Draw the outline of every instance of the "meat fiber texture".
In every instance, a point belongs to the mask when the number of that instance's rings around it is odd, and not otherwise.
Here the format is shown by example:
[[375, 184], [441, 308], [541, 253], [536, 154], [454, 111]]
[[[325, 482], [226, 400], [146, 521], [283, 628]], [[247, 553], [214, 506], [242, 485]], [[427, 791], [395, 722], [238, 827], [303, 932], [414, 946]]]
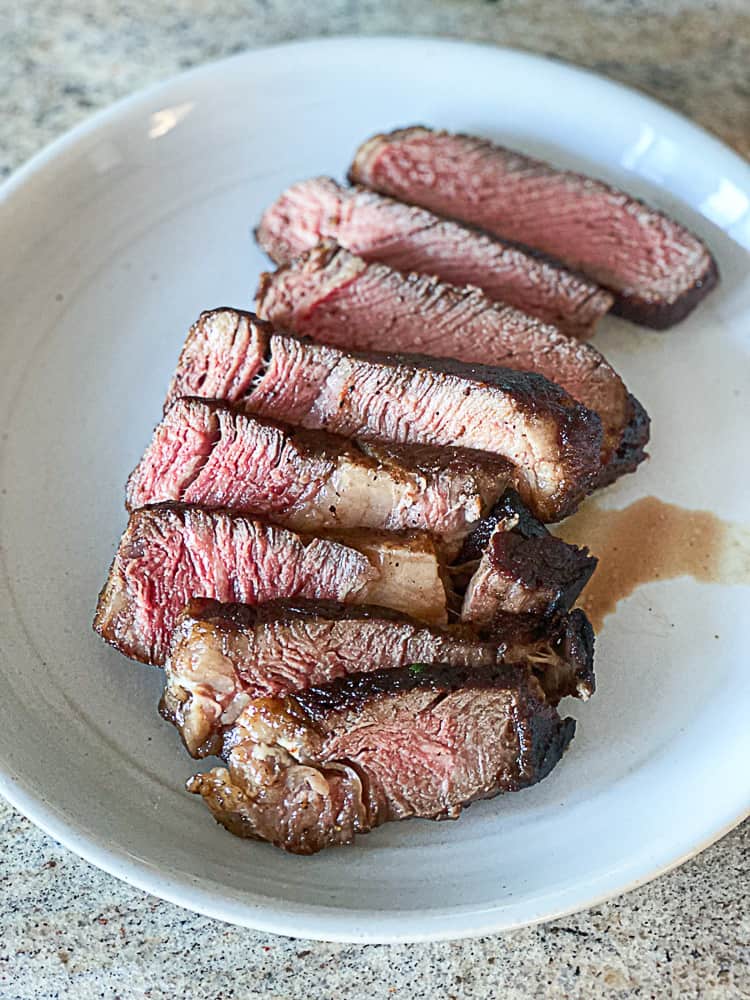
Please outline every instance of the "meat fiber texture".
[[600, 418], [559, 387], [538, 374], [410, 355], [366, 354], [340, 350], [276, 332], [252, 314], [227, 308], [203, 314], [190, 332], [168, 393], [167, 406], [179, 397], [193, 395], [223, 399], [241, 406], [251, 414], [351, 437], [402, 443], [472, 448], [498, 455], [510, 462], [518, 472], [518, 489], [524, 501], [543, 520], [558, 520], [572, 511], [595, 485], [601, 473], [602, 428]]
[[263, 839], [294, 853], [311, 854], [329, 846], [344, 844], [385, 822], [410, 818], [456, 818], [470, 802], [527, 787], [544, 778], [559, 761], [575, 730], [574, 719], [561, 719], [556, 709], [547, 703], [537, 682], [525, 667], [510, 665], [464, 668], [432, 664], [419, 665], [355, 675], [285, 698], [262, 698], [247, 705], [239, 716], [224, 752], [227, 765], [190, 778], [187, 789], [202, 796], [215, 818], [236, 835]]
[[369, 263], [330, 243], [316, 247], [277, 271], [261, 276], [256, 305], [257, 314], [283, 329], [335, 347], [359, 351], [393, 349], [498, 366], [541, 374], [562, 387], [575, 399], [600, 416], [603, 429], [602, 463], [615, 462], [617, 474], [633, 470], [645, 456], [644, 447], [649, 435], [648, 419], [642, 420], [640, 406], [599, 351], [511, 307], [496, 304], [476, 288], [459, 288], [419, 273], [402, 273], [380, 263]]
[[660, 330], [682, 320], [717, 283], [718, 273], [714, 259], [703, 242], [670, 217], [602, 181], [555, 167], [479, 138], [415, 127], [373, 137], [358, 149], [349, 175], [352, 181], [451, 218], [480, 227], [500, 238], [523, 244], [581, 272], [616, 294], [615, 311], [624, 317]]
[[490, 299], [513, 306], [582, 340], [591, 336], [599, 319], [611, 308], [614, 296], [589, 280], [513, 245], [470, 227], [437, 216], [424, 209], [392, 199], [361, 187], [343, 188], [330, 178], [321, 177], [302, 182], [288, 189], [266, 211], [255, 234], [260, 245], [277, 264], [284, 264], [323, 241], [332, 240], [368, 261], [379, 261], [397, 270], [423, 272], [459, 286], [470, 285], [480, 288]]
[[[381, 544], [374, 537], [357, 548], [331, 539], [310, 538], [258, 520], [176, 504], [160, 504], [134, 511], [120, 543], [105, 586], [100, 594], [94, 625], [99, 635], [126, 655], [148, 663], [163, 664], [168, 652], [176, 620], [193, 597], [206, 597], [226, 602], [257, 604], [284, 597], [320, 598], [348, 602], [396, 603], [396, 607], [417, 609], [413, 613], [439, 619], [444, 616], [445, 596], [434, 553], [418, 551], [417, 555], [427, 564], [430, 587], [421, 592], [421, 577], [410, 578], [407, 566], [389, 580], [393, 562], [388, 560], [388, 541]], [[404, 559], [397, 555], [396, 566]]]
[[594, 689], [592, 629], [582, 611], [551, 617], [508, 614], [497, 625], [491, 639], [482, 640], [462, 626], [433, 627], [384, 608], [345, 605], [330, 601], [282, 600], [255, 607], [195, 599], [179, 618], [165, 672], [165, 686], [160, 712], [177, 727], [188, 752], [196, 758], [219, 753], [239, 715], [253, 699], [289, 694], [355, 673], [394, 669], [418, 662], [442, 661], [453, 666], [479, 666], [524, 660], [530, 664], [549, 701], [555, 703], [567, 695], [588, 698]]
[[429, 531], [447, 542], [460, 541], [499, 499], [515, 474], [509, 462], [483, 452], [425, 446], [383, 446], [370, 442], [359, 443], [320, 431], [310, 431], [249, 416], [220, 402], [184, 397], [170, 407], [127, 485], [127, 505], [129, 510], [155, 502], [178, 501], [268, 518], [292, 529], [310, 531], [361, 528], [392, 530], [414, 529]]

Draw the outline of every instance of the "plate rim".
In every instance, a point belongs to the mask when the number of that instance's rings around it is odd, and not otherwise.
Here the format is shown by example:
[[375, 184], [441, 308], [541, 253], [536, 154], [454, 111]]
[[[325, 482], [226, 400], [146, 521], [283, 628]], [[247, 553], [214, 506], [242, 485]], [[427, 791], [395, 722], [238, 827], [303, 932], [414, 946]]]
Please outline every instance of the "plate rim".
[[[281, 902], [271, 907], [261, 896], [245, 893], [240, 903], [198, 882], [191, 885], [183, 878], [159, 871], [143, 859], [131, 857], [126, 850], [107, 847], [100, 836], [63, 817], [41, 791], [35, 790], [9, 762], [0, 758], [0, 795], [46, 834], [89, 863], [132, 886], [187, 909], [226, 922], [266, 932], [336, 943], [411, 943], [459, 939], [510, 930], [554, 920], [581, 911], [631, 891], [680, 866], [712, 845], [750, 816], [750, 801], [735, 816], [721, 818], [695, 845], [660, 863], [645, 862], [646, 871], [573, 903], [526, 916], [514, 915], [517, 904], [462, 911], [453, 908], [414, 912], [347, 910], [319, 904]], [[0, 207], [9, 205], [29, 181], [55, 164], [56, 159], [91, 135], [139, 108], [146, 109], [154, 99], [174, 87], [224, 73], [228, 68], [276, 53], [315, 48], [368, 47], [378, 43], [409, 47], [429, 45], [468, 52], [479, 49], [521, 64], [550, 66], [573, 78], [586, 78], [601, 89], [633, 99], [662, 116], [663, 120], [691, 133], [747, 175], [750, 187], [750, 165], [735, 150], [694, 122], [641, 91], [556, 58], [511, 47], [426, 35], [376, 34], [309, 38], [254, 48], [174, 74], [127, 95], [94, 113], [35, 153], [0, 185]]]

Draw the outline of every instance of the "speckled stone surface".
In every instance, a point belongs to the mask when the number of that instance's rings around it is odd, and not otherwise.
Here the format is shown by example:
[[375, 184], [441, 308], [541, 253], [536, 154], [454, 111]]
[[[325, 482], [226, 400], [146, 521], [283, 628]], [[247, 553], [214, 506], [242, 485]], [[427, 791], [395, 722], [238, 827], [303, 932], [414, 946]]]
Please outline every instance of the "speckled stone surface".
[[[416, 946], [343, 946], [284, 939], [234, 928], [191, 914], [132, 889], [99, 872], [55, 844], [0, 801], [0, 998], [4, 1000], [112, 997], [189, 998], [341, 998], [618, 997], [750, 997], [750, 823], [743, 826], [680, 869], [616, 901], [539, 928], [466, 942]], [[750, 155], [750, 8], [748, 0], [415, 0], [319, 0], [95, 0], [22, 3], [0, 0], [0, 175], [10, 172], [38, 149], [95, 110], [148, 83], [191, 66], [255, 46], [303, 36], [348, 33], [410, 32], [498, 42], [571, 60], [651, 93], [699, 122], [746, 155]]]

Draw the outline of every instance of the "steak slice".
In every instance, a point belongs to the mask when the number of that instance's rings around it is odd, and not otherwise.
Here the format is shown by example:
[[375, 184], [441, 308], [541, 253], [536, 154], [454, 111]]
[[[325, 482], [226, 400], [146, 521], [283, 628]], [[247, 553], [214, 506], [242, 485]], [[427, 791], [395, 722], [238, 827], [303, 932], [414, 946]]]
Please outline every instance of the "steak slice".
[[[380, 263], [369, 263], [332, 244], [320, 245], [274, 273], [261, 275], [256, 306], [258, 314], [280, 328], [341, 349], [365, 351], [393, 348], [474, 363], [490, 362], [496, 366], [539, 373], [557, 384], [601, 418], [603, 431], [603, 463], [616, 456], [625, 436], [633, 437], [634, 404], [619, 376], [596, 348], [582, 343], [513, 308], [494, 303], [476, 288], [458, 288], [430, 277], [414, 273], [403, 274]], [[648, 422], [640, 425], [640, 459], [648, 436]]]
[[201, 795], [217, 821], [239, 836], [263, 839], [296, 854], [312, 854], [328, 846], [343, 844], [385, 822], [415, 817], [456, 819], [470, 802], [527, 787], [544, 778], [555, 766], [574, 735], [575, 720], [562, 718], [545, 700], [539, 685], [524, 666], [507, 664], [465, 668], [438, 664], [420, 664], [351, 676], [283, 698], [261, 698], [244, 707], [225, 746], [226, 768], [217, 768], [188, 780], [188, 791]]
[[225, 734], [251, 699], [292, 693], [355, 673], [401, 667], [411, 663], [439, 661], [456, 666], [477, 666], [524, 660], [530, 664], [552, 704], [569, 695], [586, 698], [594, 691], [593, 631], [582, 611], [542, 621], [536, 616], [496, 615], [493, 640], [482, 640], [466, 627], [431, 627], [385, 608], [345, 605], [331, 601], [281, 600], [254, 607], [200, 599], [192, 601], [177, 623], [165, 672], [165, 689], [160, 708], [162, 715], [177, 727], [189, 753], [196, 758], [220, 752]]
[[222, 398], [253, 414], [343, 435], [406, 444], [424, 444], [472, 448], [499, 455], [512, 463], [518, 474], [518, 490], [531, 509], [544, 520], [556, 520], [571, 512], [594, 486], [601, 471], [601, 419], [541, 375], [412, 355], [378, 355], [343, 351], [277, 332], [248, 312], [224, 309], [203, 313], [190, 332], [168, 394], [168, 404], [181, 395]]
[[416, 127], [373, 137], [358, 149], [350, 173], [351, 180], [433, 211], [478, 226], [499, 237], [531, 247], [582, 273], [616, 293], [615, 311], [626, 318], [662, 330], [682, 320], [719, 281], [716, 263], [704, 243], [672, 218], [604, 182], [552, 166], [479, 138]]
[[322, 431], [306, 430], [251, 417], [220, 402], [184, 397], [173, 404], [157, 429], [143, 458], [130, 477], [126, 492], [129, 511], [153, 502], [178, 501], [265, 517], [295, 530], [315, 532], [338, 529], [370, 528], [389, 530], [415, 529], [429, 531], [449, 542], [459, 541], [494, 505], [514, 478], [514, 469], [507, 461], [484, 452], [421, 445], [386, 446], [371, 442], [352, 441]]
[[424, 272], [456, 285], [470, 285], [480, 288], [489, 298], [513, 306], [558, 327], [571, 336], [584, 339], [592, 335], [597, 322], [612, 306], [613, 296], [587, 279], [504, 241], [362, 187], [343, 188], [330, 178], [320, 177], [293, 185], [265, 212], [255, 235], [260, 245], [277, 264], [285, 264], [322, 241], [331, 240], [368, 261], [379, 261], [397, 270]]
[[126, 655], [148, 663], [161, 664], [165, 661], [176, 619], [192, 598], [203, 596], [227, 602], [261, 603], [280, 597], [326, 598], [346, 602], [390, 603], [428, 621], [445, 621], [445, 594], [435, 553], [425, 536], [380, 538], [374, 533], [349, 545], [330, 539], [310, 538], [258, 520], [167, 502], [137, 510], [131, 516], [99, 599], [93, 627], [104, 639]]
[[546, 615], [570, 609], [597, 567], [597, 559], [585, 548], [578, 548], [567, 543], [555, 544], [561, 540], [551, 535], [544, 525], [528, 514], [517, 495], [510, 489], [503, 496], [489, 517], [485, 518], [466, 539], [458, 559], [459, 565], [475, 568], [465, 589], [461, 614], [461, 620], [482, 629], [491, 629], [499, 611], [520, 614]]

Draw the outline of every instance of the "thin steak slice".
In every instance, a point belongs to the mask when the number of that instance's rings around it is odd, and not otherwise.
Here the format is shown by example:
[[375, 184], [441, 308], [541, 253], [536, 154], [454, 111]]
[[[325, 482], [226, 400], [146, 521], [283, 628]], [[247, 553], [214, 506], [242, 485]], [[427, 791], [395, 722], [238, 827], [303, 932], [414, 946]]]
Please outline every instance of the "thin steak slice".
[[226, 766], [190, 778], [187, 790], [201, 795], [217, 821], [239, 836], [263, 839], [294, 853], [311, 854], [329, 846], [344, 844], [385, 822], [416, 817], [436, 819], [456, 818], [470, 802], [527, 787], [544, 778], [560, 759], [574, 734], [575, 720], [561, 718], [526, 667], [506, 664], [465, 668], [438, 664], [422, 664], [345, 677], [327, 685], [281, 698], [261, 698], [244, 707], [225, 746]]
[[350, 172], [351, 180], [444, 215], [481, 227], [494, 235], [531, 247], [582, 273], [616, 293], [615, 311], [624, 317], [660, 330], [682, 320], [717, 283], [718, 273], [714, 259], [703, 242], [674, 220], [605, 182], [560, 169], [478, 138], [415, 127], [373, 137], [359, 148]]
[[445, 594], [434, 549], [430, 549], [426, 537], [379, 537], [375, 532], [348, 545], [335, 540], [313, 538], [249, 518], [177, 504], [164, 503], [140, 509], [132, 513], [98, 602], [94, 628], [104, 639], [126, 655], [147, 663], [164, 664], [176, 620], [191, 598], [204, 596], [222, 601], [256, 604], [283, 597], [325, 598], [345, 602], [382, 604], [406, 610], [427, 621], [445, 621]]
[[426, 530], [449, 542], [459, 541], [494, 505], [514, 478], [514, 468], [506, 461], [484, 452], [421, 445], [387, 446], [372, 442], [357, 442], [321, 431], [306, 430], [249, 416], [223, 403], [196, 398], [181, 398], [172, 405], [157, 429], [145, 454], [127, 483], [127, 506], [129, 510], [151, 503], [171, 500], [262, 516], [295, 530], [310, 531], [359, 528]]
[[592, 335], [599, 319], [611, 308], [614, 296], [585, 278], [487, 234], [361, 187], [343, 188], [330, 178], [320, 177], [293, 185], [265, 212], [255, 235], [260, 245], [277, 264], [284, 264], [322, 241], [332, 240], [368, 261], [379, 261], [397, 270], [424, 272], [456, 285], [478, 286], [491, 299], [514, 306], [582, 340]]
[[187, 338], [168, 395], [167, 405], [181, 395], [221, 398], [240, 405], [249, 413], [342, 435], [405, 444], [424, 444], [472, 448], [499, 455], [512, 463], [518, 474], [517, 489], [531, 509], [544, 520], [557, 520], [569, 513], [594, 486], [602, 468], [600, 460], [602, 432], [600, 418], [541, 375], [412, 355], [379, 355], [343, 351], [276, 332], [250, 313], [227, 309], [203, 313]]
[[558, 542], [540, 522], [529, 515], [514, 492], [510, 490], [505, 493], [489, 517], [485, 518], [465, 540], [457, 563], [473, 570], [464, 592], [461, 620], [482, 629], [491, 629], [499, 613], [547, 615], [570, 609], [595, 570], [598, 561], [585, 549]]
[[[498, 305], [476, 288], [459, 288], [418, 273], [403, 274], [380, 263], [369, 263], [330, 243], [318, 246], [275, 272], [261, 275], [256, 306], [258, 314], [280, 328], [341, 349], [364, 351], [390, 349], [458, 359], [470, 363], [484, 363], [541, 374], [562, 387], [575, 399], [600, 416], [603, 429], [603, 463], [615, 457], [626, 435], [633, 436], [631, 424], [636, 411], [624, 384], [600, 352], [511, 307]], [[649, 435], [647, 422], [629, 449], [634, 464], [644, 457], [643, 447]]]
[[331, 601], [281, 600], [255, 607], [200, 599], [192, 601], [177, 623], [165, 674], [165, 689], [160, 708], [162, 715], [176, 726], [190, 755], [203, 757], [220, 752], [226, 732], [252, 699], [292, 693], [355, 673], [400, 667], [416, 662], [440, 661], [456, 666], [476, 666], [523, 660], [531, 665], [551, 703], [567, 695], [588, 698], [593, 691], [593, 631], [582, 611], [542, 621], [538, 616], [506, 615], [497, 625], [492, 640], [482, 640], [465, 627], [431, 627], [384, 608], [345, 605]]

